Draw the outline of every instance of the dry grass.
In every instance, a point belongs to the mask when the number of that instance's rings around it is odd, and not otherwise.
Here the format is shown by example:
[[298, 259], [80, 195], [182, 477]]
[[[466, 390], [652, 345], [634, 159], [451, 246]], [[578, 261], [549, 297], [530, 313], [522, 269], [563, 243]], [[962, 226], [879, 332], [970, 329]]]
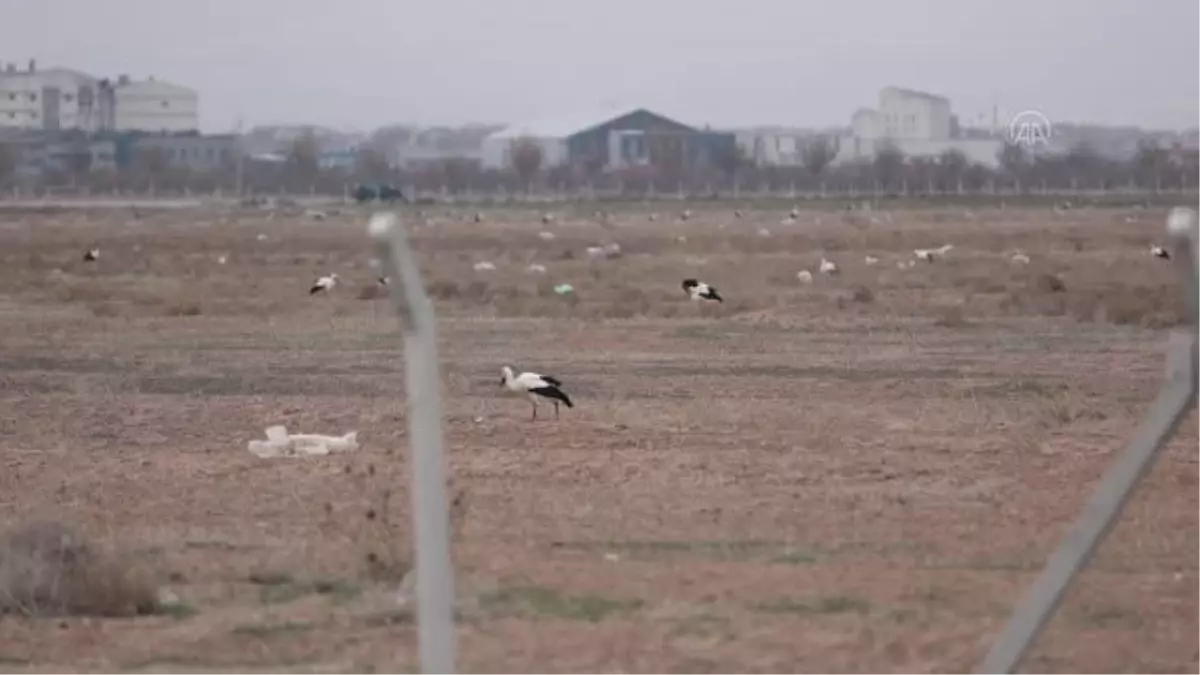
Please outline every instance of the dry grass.
[[82, 616], [123, 617], [153, 613], [158, 607], [157, 588], [151, 575], [126, 554], [101, 545], [74, 529], [57, 522], [41, 521], [17, 527], [0, 538], [0, 614], [17, 614], [27, 616]]
[[[971, 668], [1152, 398], [1162, 376], [1162, 330], [1184, 318], [1174, 269], [1145, 252], [1162, 234], [1160, 213], [1081, 208], [1059, 216], [1046, 209], [920, 209], [892, 214], [806, 210], [792, 226], [779, 224], [790, 205], [733, 219], [729, 204], [694, 204], [690, 221], [648, 220], [646, 206], [614, 206], [608, 223], [566, 206], [548, 226], [531, 210], [488, 208], [482, 225], [440, 207], [407, 218], [438, 317], [464, 671], [657, 672], [958, 672]], [[401, 339], [371, 269], [362, 213], [319, 222], [197, 211], [146, 215], [138, 222], [113, 214], [0, 216], [0, 406], [0, 498], [11, 520], [45, 512], [130, 542], [194, 613], [72, 623], [67, 631], [36, 617], [0, 620], [0, 667], [13, 670], [404, 671], [416, 667], [412, 606], [395, 603], [412, 561]], [[1196, 671], [1197, 620], [1195, 417], [1171, 445], [1026, 667], [1041, 671]], [[245, 442], [276, 422], [303, 433], [358, 432], [362, 448], [352, 455], [269, 461], [248, 454]], [[499, 391], [498, 368], [506, 363], [559, 376], [577, 406], [531, 425], [526, 404]], [[678, 286], [685, 276], [715, 284], [727, 302], [698, 306]], [[946, 260], [901, 269], [912, 249], [955, 244]], [[842, 274], [799, 283], [797, 270], [814, 270], [823, 255], [838, 263]], [[308, 296], [311, 279], [333, 271], [346, 282], [328, 296]], [[618, 241], [621, 259], [590, 262], [585, 247]], [[103, 250], [94, 266], [77, 259], [93, 241]], [[1030, 265], [1012, 264], [1014, 248], [1030, 254]]]

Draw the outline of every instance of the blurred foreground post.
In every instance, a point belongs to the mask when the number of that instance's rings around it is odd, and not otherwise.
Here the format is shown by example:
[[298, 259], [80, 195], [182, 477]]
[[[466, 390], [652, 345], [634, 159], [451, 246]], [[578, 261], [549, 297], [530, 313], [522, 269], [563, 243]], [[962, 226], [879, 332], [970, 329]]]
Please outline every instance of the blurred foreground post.
[[1166, 381], [1161, 392], [1122, 454], [1106, 474], [1068, 535], [1049, 559], [1042, 572], [1015, 609], [1004, 629], [976, 671], [983, 673], [1013, 673], [1027, 650], [1056, 610], [1073, 578], [1089, 561], [1099, 544], [1112, 528], [1129, 498], [1179, 424], [1196, 403], [1200, 313], [1198, 306], [1197, 229], [1195, 210], [1180, 207], [1172, 210], [1167, 221], [1173, 261], [1180, 268], [1191, 324], [1187, 330], [1173, 332], [1167, 357]]
[[427, 673], [455, 673], [456, 634], [453, 619], [453, 572], [449, 548], [449, 529], [443, 444], [439, 364], [433, 306], [426, 292], [410, 247], [407, 234], [394, 213], [375, 213], [367, 227], [384, 271], [391, 280], [389, 296], [399, 316], [404, 339], [409, 435], [412, 455], [411, 486], [415, 541], [418, 638], [421, 670]]

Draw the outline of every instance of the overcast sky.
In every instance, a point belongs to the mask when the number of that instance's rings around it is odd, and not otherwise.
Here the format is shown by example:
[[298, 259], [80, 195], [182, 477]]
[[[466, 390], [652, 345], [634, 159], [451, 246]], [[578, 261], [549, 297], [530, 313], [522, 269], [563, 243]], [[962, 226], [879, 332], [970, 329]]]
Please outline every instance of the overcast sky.
[[999, 107], [1001, 125], [1014, 112], [1036, 108], [1050, 119], [1173, 128], [1195, 127], [1200, 113], [1200, 2], [1191, 0], [412, 0], [0, 0], [0, 61], [71, 67], [97, 75], [153, 76], [199, 90], [205, 131], [227, 131], [240, 116], [246, 124], [311, 123], [363, 131], [385, 123], [511, 122], [615, 104], [645, 106], [692, 124], [820, 126], [846, 124], [855, 108], [874, 105], [880, 88], [889, 84], [946, 95], [965, 124]]

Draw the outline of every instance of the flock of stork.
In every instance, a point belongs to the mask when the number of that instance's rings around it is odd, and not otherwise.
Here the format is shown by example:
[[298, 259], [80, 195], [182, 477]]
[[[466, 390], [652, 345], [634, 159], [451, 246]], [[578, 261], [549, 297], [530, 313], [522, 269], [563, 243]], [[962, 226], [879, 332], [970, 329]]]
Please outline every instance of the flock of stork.
[[[502, 367], [500, 385], [510, 392], [526, 396], [532, 407], [531, 421], [536, 421], [538, 401], [543, 399], [552, 402], [558, 419], [560, 403], [572, 409], [575, 405], [563, 389], [562, 381], [552, 376], [531, 372], [515, 373], [511, 366]], [[722, 303], [724, 299], [715, 286], [695, 278], [687, 278], [682, 281], [682, 289], [692, 301], [700, 302], [709, 301]], [[896, 262], [899, 269], [910, 269], [918, 260], [931, 263], [947, 254], [954, 247], [951, 243], [932, 249], [914, 249], [914, 259]], [[331, 273], [314, 279], [308, 294], [313, 295], [330, 292], [340, 280], [337, 273]], [[603, 258], [620, 256], [620, 246], [614, 243], [604, 246], [588, 247], [588, 256]], [[818, 270], [822, 274], [834, 275], [839, 273], [838, 265], [822, 256]], [[1152, 243], [1149, 254], [1158, 259], [1171, 260], [1170, 252], [1162, 246]], [[93, 246], [82, 255], [83, 262], [94, 262], [99, 259], [100, 249]], [[1030, 258], [1018, 250], [1011, 257], [1012, 263], [1029, 264]], [[798, 280], [809, 284], [813, 279], [812, 272], [802, 269], [797, 275]], [[494, 270], [496, 266], [486, 261], [475, 266], [476, 271]], [[799, 217], [798, 209], [794, 207], [784, 221], [794, 223]], [[386, 287], [390, 285], [390, 279], [384, 275], [376, 278], [377, 286]], [[865, 265], [872, 266], [880, 262], [877, 257], [868, 255], [864, 259]], [[690, 210], [683, 210], [678, 218], [686, 222], [692, 215]], [[545, 213], [542, 217], [543, 224], [553, 223], [553, 216]], [[553, 233], [543, 232], [538, 235], [545, 240], [553, 239]], [[483, 214], [476, 213], [473, 219], [475, 223], [483, 222]], [[734, 217], [740, 219], [743, 215], [743, 211], [735, 210]], [[650, 214], [650, 221], [657, 221], [657, 214]], [[224, 256], [219, 262], [224, 263]]]

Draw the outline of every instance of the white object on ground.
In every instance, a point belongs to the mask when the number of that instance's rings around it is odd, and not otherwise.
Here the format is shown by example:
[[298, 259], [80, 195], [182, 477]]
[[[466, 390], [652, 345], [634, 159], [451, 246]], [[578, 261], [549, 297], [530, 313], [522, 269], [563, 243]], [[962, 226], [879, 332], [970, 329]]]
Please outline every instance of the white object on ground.
[[263, 458], [310, 456], [318, 456], [358, 450], [357, 431], [353, 431], [341, 436], [331, 436], [315, 434], [289, 434], [283, 424], [266, 428], [267, 441], [251, 440], [248, 444], [248, 450], [257, 456]]

